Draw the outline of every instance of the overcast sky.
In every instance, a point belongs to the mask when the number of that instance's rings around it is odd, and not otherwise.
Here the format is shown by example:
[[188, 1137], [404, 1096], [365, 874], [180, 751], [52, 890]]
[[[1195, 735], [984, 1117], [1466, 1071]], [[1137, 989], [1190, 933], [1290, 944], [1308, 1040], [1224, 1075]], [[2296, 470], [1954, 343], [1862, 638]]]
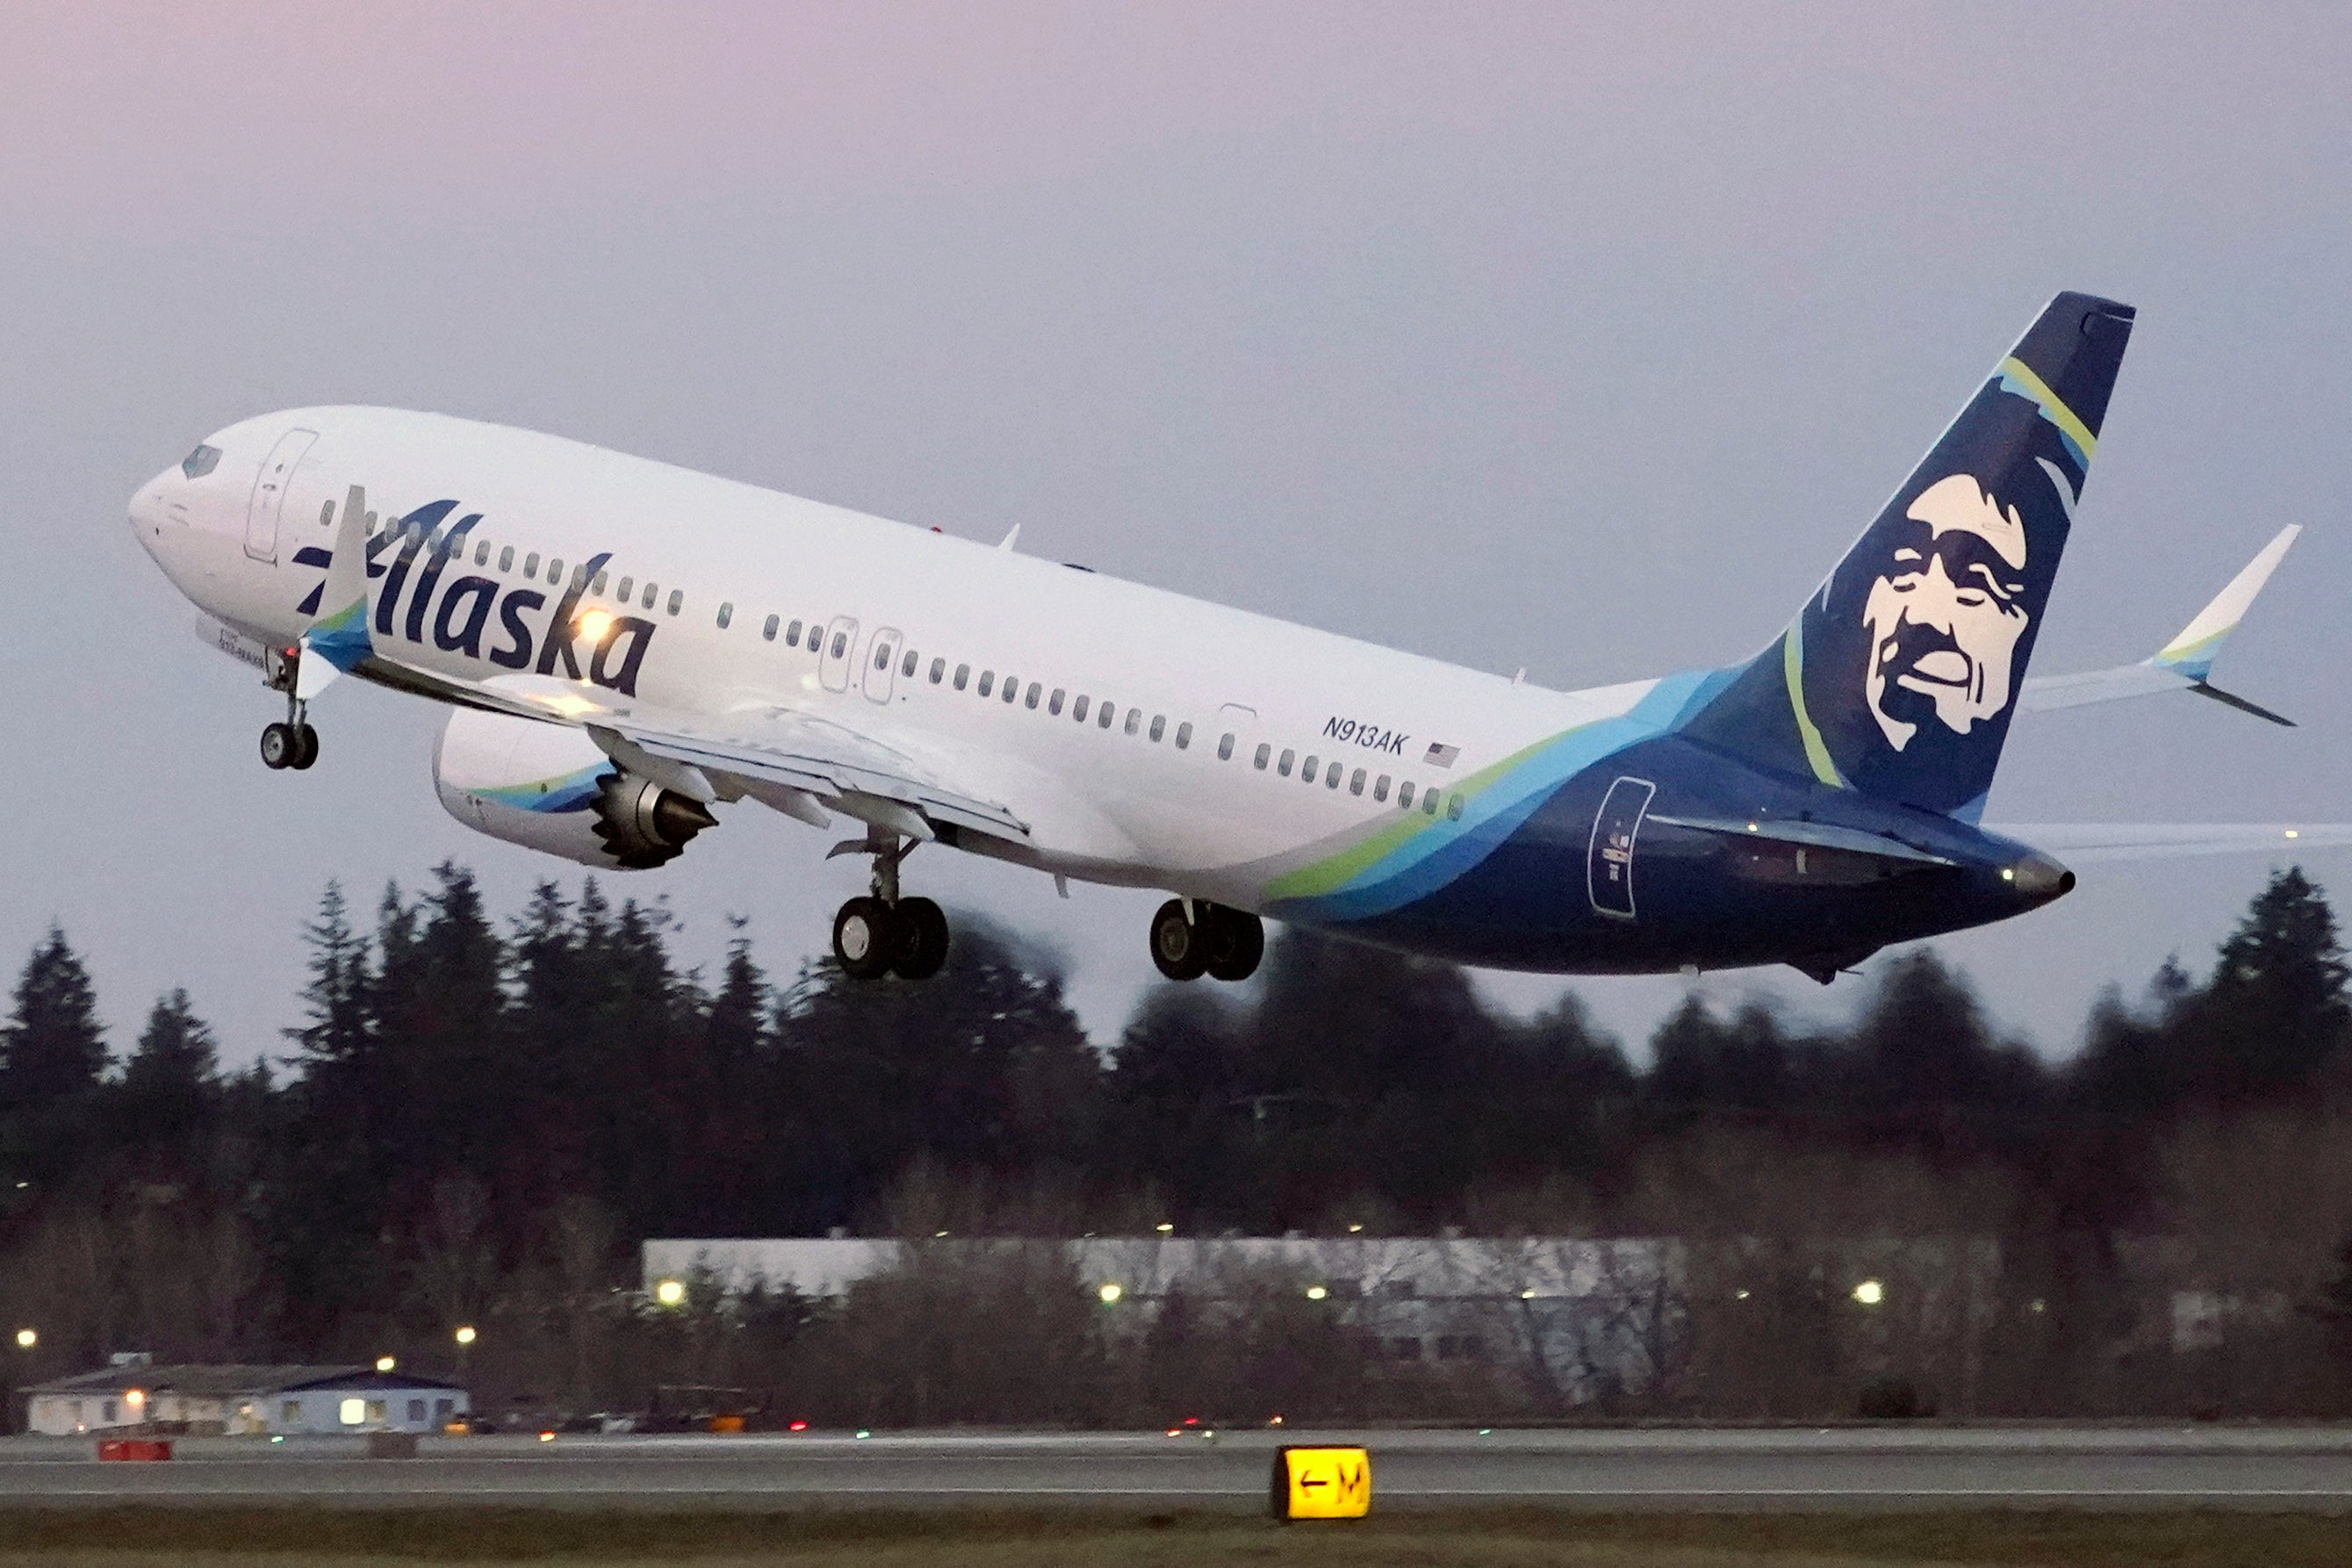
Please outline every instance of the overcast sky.
[[[2139, 306], [2137, 328], [2036, 658], [2038, 674], [2122, 662], [2151, 652], [2284, 522], [2311, 525], [2216, 678], [2304, 721], [2288, 731], [2180, 696], [2019, 721], [1990, 815], [2025, 819], [2352, 819], [2344, 673], [2352, 310], [2352, 16], [2339, 6], [1215, 5], [125, 6], [10, 3], [0, 13], [0, 544], [11, 819], [0, 883], [0, 967], [8, 976], [53, 919], [89, 957], [121, 1047], [160, 988], [186, 984], [236, 1059], [280, 1049], [299, 980], [299, 931], [331, 876], [363, 900], [453, 855], [479, 868], [502, 911], [562, 865], [465, 832], [434, 801], [432, 706], [345, 682], [317, 705], [324, 760], [309, 774], [265, 773], [254, 743], [278, 701], [191, 635], [192, 612], [132, 543], [123, 515], [131, 489], [213, 429], [260, 410], [332, 400], [401, 405], [537, 427], [981, 539], [1022, 523], [1024, 550], [1554, 686], [1596, 684], [1744, 658], [1777, 631], [2049, 294], [2077, 287]], [[2201, 966], [2266, 869], [2241, 858], [2091, 868], [2080, 891], [2035, 915], [1946, 942], [2010, 1025], [2063, 1053], [2102, 985], [2137, 990], [2168, 952]], [[820, 859], [832, 837], [747, 806], [668, 870], [615, 880], [673, 907], [701, 959], [739, 913], [775, 971], [816, 950], [863, 863]], [[1150, 971], [1142, 932], [1154, 896], [1082, 888], [930, 849], [908, 862], [909, 886], [992, 916], [1058, 953], [1090, 1031], [1113, 1040]], [[1574, 983], [1601, 1018], [1636, 1042], [1685, 987], [1674, 979]], [[1761, 987], [1833, 1016], [1867, 988], [1780, 973], [1706, 978], [1727, 1000]], [[1564, 983], [1511, 976], [1491, 987], [1514, 1008], [1543, 1005]], [[2352, 851], [2314, 858], [2322, 884], [2352, 888]]]

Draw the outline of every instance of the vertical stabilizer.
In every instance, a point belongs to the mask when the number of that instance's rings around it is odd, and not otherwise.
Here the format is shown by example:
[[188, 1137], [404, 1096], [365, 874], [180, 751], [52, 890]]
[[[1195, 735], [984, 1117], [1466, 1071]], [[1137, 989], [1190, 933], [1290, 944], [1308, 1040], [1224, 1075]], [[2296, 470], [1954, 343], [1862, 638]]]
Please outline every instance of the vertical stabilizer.
[[1686, 726], [1689, 737], [1747, 761], [1891, 801], [1972, 818], [1983, 808], [2133, 322], [2131, 308], [2080, 293], [2062, 293], [2046, 307], [1778, 640], [1744, 668]]

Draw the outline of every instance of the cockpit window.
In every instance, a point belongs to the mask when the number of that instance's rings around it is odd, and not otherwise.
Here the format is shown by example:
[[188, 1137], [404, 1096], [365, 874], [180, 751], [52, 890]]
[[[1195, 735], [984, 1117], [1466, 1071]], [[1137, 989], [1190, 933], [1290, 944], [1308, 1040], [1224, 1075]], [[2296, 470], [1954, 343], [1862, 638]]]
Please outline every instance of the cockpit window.
[[198, 445], [184, 460], [181, 466], [184, 476], [190, 479], [202, 478], [213, 471], [222, 455], [220, 449], [205, 445]]

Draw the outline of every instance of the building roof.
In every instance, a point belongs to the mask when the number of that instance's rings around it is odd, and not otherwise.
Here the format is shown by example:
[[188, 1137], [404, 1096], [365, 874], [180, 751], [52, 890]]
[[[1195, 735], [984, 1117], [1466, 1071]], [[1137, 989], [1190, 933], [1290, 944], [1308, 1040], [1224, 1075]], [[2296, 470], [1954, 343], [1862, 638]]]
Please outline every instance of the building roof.
[[339, 1376], [362, 1373], [374, 1378], [373, 1369], [336, 1364], [245, 1364], [194, 1363], [186, 1364], [111, 1366], [25, 1386], [17, 1391], [26, 1394], [117, 1394], [135, 1388], [152, 1394], [168, 1392], [201, 1397], [224, 1397], [268, 1394], [295, 1386], [316, 1386]]
[[386, 1391], [427, 1389], [464, 1392], [463, 1385], [435, 1378], [396, 1372], [379, 1372], [372, 1366], [348, 1369], [329, 1369], [328, 1374], [300, 1382], [289, 1382], [277, 1386], [277, 1392], [289, 1393], [329, 1390], [376, 1390]]

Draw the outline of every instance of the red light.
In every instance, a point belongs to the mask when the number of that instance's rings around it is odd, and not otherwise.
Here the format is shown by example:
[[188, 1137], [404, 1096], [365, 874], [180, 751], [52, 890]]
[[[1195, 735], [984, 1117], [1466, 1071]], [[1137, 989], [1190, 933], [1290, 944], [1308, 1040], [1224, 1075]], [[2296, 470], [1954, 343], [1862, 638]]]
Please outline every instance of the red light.
[[789, 1424], [789, 1430], [795, 1433], [805, 1431], [808, 1427], [808, 1423], [803, 1420], [796, 1420]]
[[1188, 1416], [1183, 1419], [1182, 1425], [1189, 1427], [1198, 1426], [1200, 1422], [1199, 1416]]

